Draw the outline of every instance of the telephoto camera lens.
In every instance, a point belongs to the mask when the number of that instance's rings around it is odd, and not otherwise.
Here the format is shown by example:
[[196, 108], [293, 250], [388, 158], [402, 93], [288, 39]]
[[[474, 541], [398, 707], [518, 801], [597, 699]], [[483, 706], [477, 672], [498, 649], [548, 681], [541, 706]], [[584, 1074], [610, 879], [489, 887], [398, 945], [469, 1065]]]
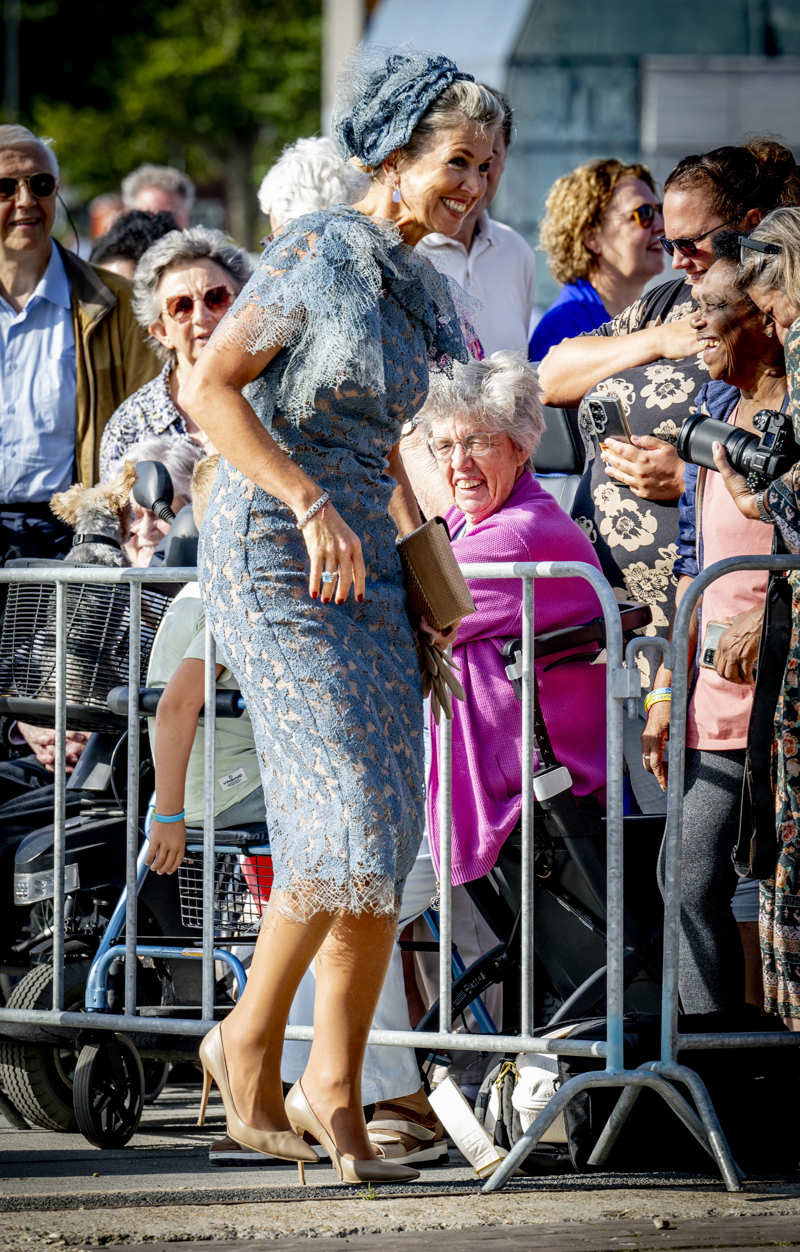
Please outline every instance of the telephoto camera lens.
[[747, 448], [758, 443], [758, 436], [719, 420], [697, 414], [686, 419], [681, 427], [677, 442], [677, 453], [686, 461], [714, 470], [716, 469], [712, 451], [713, 443], [718, 441], [724, 445], [731, 465], [741, 474], [746, 474], [750, 467], [747, 463]]

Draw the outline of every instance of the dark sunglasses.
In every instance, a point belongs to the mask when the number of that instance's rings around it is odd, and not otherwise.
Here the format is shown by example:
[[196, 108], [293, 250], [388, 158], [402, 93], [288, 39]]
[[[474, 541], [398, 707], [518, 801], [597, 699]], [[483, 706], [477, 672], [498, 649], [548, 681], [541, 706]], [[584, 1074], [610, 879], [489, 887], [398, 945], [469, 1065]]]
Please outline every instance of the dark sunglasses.
[[652, 224], [656, 216], [662, 213], [662, 204], [655, 204], [645, 203], [638, 206], [632, 210], [631, 215], [641, 229], [648, 229]]
[[755, 251], [762, 254], [771, 255], [779, 255], [783, 250], [781, 244], [759, 240], [746, 235], [739, 235], [738, 240], [740, 255], [740, 263], [746, 260], [746, 251]]
[[[192, 317], [196, 301], [192, 296], [185, 294], [169, 297], [166, 302], [166, 311], [173, 320], [179, 322], [186, 322]], [[233, 301], [233, 295], [225, 285], [218, 285], [205, 291], [202, 297], [202, 301], [206, 308], [213, 313], [220, 313], [225, 311]]]
[[708, 230], [694, 237], [670, 239], [663, 236], [659, 237], [659, 242], [668, 255], [672, 256], [677, 249], [683, 256], [692, 257], [698, 255], [697, 243], [727, 226], [737, 219], [731, 219], [708, 229]]
[[9, 176], [0, 178], [0, 201], [8, 201], [15, 198], [19, 184], [25, 184], [33, 196], [38, 199], [46, 199], [53, 195], [56, 189], [57, 181], [54, 175], [48, 172], [39, 172], [28, 176], [14, 177]]

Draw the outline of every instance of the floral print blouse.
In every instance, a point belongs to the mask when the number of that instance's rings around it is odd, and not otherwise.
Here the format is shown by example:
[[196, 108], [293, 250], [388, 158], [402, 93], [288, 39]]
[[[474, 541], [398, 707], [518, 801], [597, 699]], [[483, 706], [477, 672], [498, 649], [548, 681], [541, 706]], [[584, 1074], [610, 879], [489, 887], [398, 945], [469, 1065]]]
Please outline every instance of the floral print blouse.
[[144, 439], [155, 435], [168, 434], [177, 437], [187, 437], [187, 431], [182, 414], [173, 401], [170, 390], [169, 380], [173, 365], [169, 361], [159, 374], [126, 399], [113, 413], [104, 429], [101, 441], [99, 459], [100, 480], [106, 480], [131, 447]]
[[[663, 634], [672, 618], [677, 581], [673, 569], [677, 554], [678, 522], [677, 501], [645, 500], [609, 477], [600, 458], [597, 436], [583, 431], [588, 450], [587, 466], [572, 514], [593, 542], [604, 572], [619, 598], [643, 601], [651, 606], [652, 621], [645, 634]], [[651, 435], [675, 444], [683, 420], [694, 410], [698, 392], [709, 375], [700, 355], [677, 361], [661, 359], [623, 371], [592, 389], [618, 399], [634, 435]], [[592, 334], [603, 335], [627, 334], [682, 317], [696, 307], [683, 279], [661, 284]], [[646, 672], [649, 664], [641, 657], [640, 666]]]

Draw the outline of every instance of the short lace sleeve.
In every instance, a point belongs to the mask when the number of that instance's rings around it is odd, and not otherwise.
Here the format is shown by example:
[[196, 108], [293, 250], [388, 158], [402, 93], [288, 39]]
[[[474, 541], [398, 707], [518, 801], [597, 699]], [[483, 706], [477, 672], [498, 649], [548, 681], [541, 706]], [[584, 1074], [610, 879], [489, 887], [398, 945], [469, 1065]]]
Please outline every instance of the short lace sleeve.
[[450, 360], [467, 361], [467, 351], [448, 281], [404, 243], [392, 226], [343, 206], [298, 218], [265, 246], [260, 262], [218, 331], [253, 353], [263, 352], [280, 344], [284, 349], [274, 402], [295, 420], [308, 414], [319, 391], [349, 382], [377, 393], [384, 392], [383, 351], [377, 299], [389, 291], [422, 327], [429, 359], [445, 369]]
[[446, 280], [421, 257], [403, 243], [391, 224], [378, 222], [345, 205], [299, 217], [266, 245], [259, 264], [219, 330], [254, 354], [281, 345], [287, 350], [282, 360], [275, 401], [289, 417], [300, 418], [311, 411], [318, 391], [348, 382], [377, 393], [384, 391], [383, 356], [378, 308], [380, 294], [390, 292], [423, 330], [429, 358], [445, 369], [450, 359], [468, 359], [458, 315]]

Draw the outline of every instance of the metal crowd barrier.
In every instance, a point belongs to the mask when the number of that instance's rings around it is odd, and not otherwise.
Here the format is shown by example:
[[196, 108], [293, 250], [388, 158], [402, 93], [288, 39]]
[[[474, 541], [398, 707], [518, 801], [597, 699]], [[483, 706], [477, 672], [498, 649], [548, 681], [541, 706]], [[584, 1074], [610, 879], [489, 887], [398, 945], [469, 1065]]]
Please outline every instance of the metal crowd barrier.
[[[522, 813], [521, 1027], [519, 1036], [456, 1033], [452, 1029], [450, 842], [451, 780], [450, 724], [445, 722], [441, 742], [441, 863], [439, 1031], [371, 1031], [370, 1044], [491, 1052], [531, 1052], [602, 1058], [606, 1068], [573, 1077], [560, 1088], [485, 1185], [484, 1191], [497, 1191], [573, 1097], [587, 1088], [618, 1087], [623, 1092], [590, 1159], [592, 1164], [602, 1164], [643, 1086], [655, 1090], [714, 1158], [730, 1191], [741, 1188], [741, 1173], [733, 1162], [707, 1091], [694, 1071], [675, 1062], [678, 1049], [800, 1043], [800, 1034], [679, 1035], [677, 1031], [677, 978], [683, 741], [688, 693], [686, 678], [689, 616], [705, 585], [732, 569], [766, 568], [780, 570], [800, 568], [798, 559], [750, 557], [718, 563], [693, 581], [679, 608], [673, 644], [659, 638], [639, 638], [629, 643], [625, 659], [617, 601], [607, 582], [594, 567], [579, 562], [543, 562], [464, 565], [466, 578], [522, 580], [522, 750], [531, 767], [523, 772]], [[581, 577], [595, 589], [605, 621], [607, 668], [607, 887], [606, 994], [607, 1034], [605, 1040], [547, 1039], [534, 1035], [534, 957], [533, 635], [535, 579]], [[667, 833], [667, 873], [661, 1058], [631, 1071], [625, 1069], [623, 1051], [623, 702], [634, 712], [642, 695], [636, 653], [645, 648], [661, 653], [674, 672]], [[177, 1036], [201, 1036], [214, 1025], [214, 833], [213, 788], [207, 787], [203, 850], [202, 1019], [142, 1018], [136, 1014], [136, 861], [138, 850], [138, 707], [132, 693], [128, 711], [127, 911], [124, 1013], [91, 1015], [91, 1029]], [[63, 567], [0, 570], [0, 582], [56, 583], [56, 760], [64, 759], [66, 739], [65, 669], [66, 665], [65, 598], [68, 584], [124, 584], [129, 587], [130, 619], [129, 687], [133, 693], [139, 685], [142, 584], [183, 583], [197, 578], [194, 569], [117, 569]], [[64, 952], [65, 775], [55, 771], [54, 832], [53, 1002], [51, 1010], [0, 1009], [0, 1036], [5, 1024], [35, 1024], [84, 1030], [90, 1027], [85, 1013], [64, 1011], [63, 965]], [[205, 756], [207, 777], [214, 777], [214, 639], [206, 631]], [[287, 1040], [312, 1040], [313, 1027], [289, 1026]], [[686, 1082], [696, 1105], [696, 1112], [673, 1084]]]
[[[573, 1097], [589, 1086], [617, 1086], [624, 1088], [588, 1160], [591, 1165], [601, 1165], [607, 1158], [644, 1086], [657, 1090], [716, 1163], [728, 1191], [741, 1191], [744, 1174], [733, 1159], [707, 1089], [695, 1071], [676, 1060], [679, 1051], [723, 1048], [800, 1046], [800, 1032], [741, 1032], [680, 1034], [678, 1028], [678, 962], [680, 931], [680, 897], [686, 721], [689, 698], [689, 625], [694, 610], [707, 585], [730, 572], [740, 570], [799, 571], [800, 557], [745, 556], [716, 562], [691, 581], [676, 612], [672, 640], [642, 637], [631, 640], [626, 650], [627, 673], [636, 673], [636, 656], [649, 650], [672, 671], [672, 690], [667, 807], [660, 1057], [627, 1072], [622, 1066], [621, 1052], [612, 1054], [611, 1037], [621, 1025], [621, 1018], [612, 1020], [612, 1005], [609, 993], [608, 1047], [605, 1072], [574, 1077], [561, 1087], [483, 1188], [486, 1192], [499, 1189]], [[697, 1108], [695, 1113], [674, 1086], [685, 1083]], [[609, 871], [616, 832], [609, 817]], [[609, 872], [609, 911], [612, 906], [612, 880]]]

